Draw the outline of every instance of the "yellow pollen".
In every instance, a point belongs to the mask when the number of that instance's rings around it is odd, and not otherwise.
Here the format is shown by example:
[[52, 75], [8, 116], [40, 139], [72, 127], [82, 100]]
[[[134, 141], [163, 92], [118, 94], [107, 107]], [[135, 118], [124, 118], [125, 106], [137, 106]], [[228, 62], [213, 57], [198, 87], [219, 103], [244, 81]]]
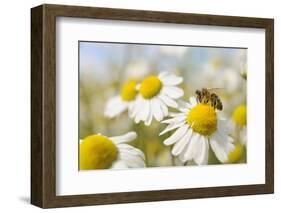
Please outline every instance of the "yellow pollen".
[[160, 91], [162, 87], [162, 83], [159, 79], [158, 77], [154, 76], [150, 76], [146, 78], [142, 81], [140, 88], [140, 93], [144, 99], [150, 99], [157, 95]]
[[205, 104], [198, 104], [198, 105], [191, 109], [188, 114], [186, 120], [186, 122], [190, 125], [193, 130], [194, 131], [200, 134], [205, 136], [209, 136], [215, 132], [217, 128], [217, 116], [214, 108], [209, 105]]
[[242, 144], [240, 143], [236, 143], [235, 145], [235, 149], [229, 153], [228, 158], [228, 163], [236, 163], [240, 161], [244, 152], [244, 149]]
[[134, 100], [137, 94], [136, 85], [137, 85], [136, 81], [132, 80], [129, 81], [123, 85], [121, 92], [121, 96], [122, 100], [126, 101], [130, 101]]
[[117, 149], [115, 145], [111, 140], [104, 136], [98, 135], [92, 135], [85, 138], [80, 145], [80, 170], [89, 170], [102, 169], [106, 169], [110, 168], [113, 162], [117, 159], [118, 153]]
[[245, 105], [241, 105], [237, 107], [234, 111], [232, 115], [232, 118], [235, 123], [239, 126], [241, 126], [241, 127], [246, 125], [247, 123], [247, 109]]

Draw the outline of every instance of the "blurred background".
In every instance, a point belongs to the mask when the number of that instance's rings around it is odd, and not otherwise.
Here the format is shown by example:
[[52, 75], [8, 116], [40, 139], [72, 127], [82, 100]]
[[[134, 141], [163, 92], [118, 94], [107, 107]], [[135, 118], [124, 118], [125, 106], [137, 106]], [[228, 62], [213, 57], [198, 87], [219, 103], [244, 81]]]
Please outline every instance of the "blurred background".
[[[79, 42], [80, 100], [80, 138], [82, 139], [89, 135], [100, 133], [107, 136], [112, 136], [121, 135], [129, 131], [134, 131], [138, 134], [138, 138], [131, 144], [143, 151], [146, 157], [146, 166], [151, 167], [183, 165], [177, 159], [172, 157], [170, 153], [171, 147], [164, 146], [162, 142], [171, 135], [158, 136], [165, 126], [155, 121], [148, 127], [143, 124], [135, 124], [128, 116], [127, 112], [113, 119], [106, 118], [104, 115], [104, 107], [109, 98], [119, 94], [121, 88], [123, 83], [131, 79], [135, 79], [141, 81], [145, 77], [153, 74], [157, 75], [159, 71], [171, 71], [183, 77], [184, 81], [180, 86], [184, 91], [183, 101], [187, 101], [190, 96], [194, 96], [197, 89], [206, 88], [220, 88], [216, 92], [222, 100], [224, 109], [221, 113], [223, 117], [230, 120], [233, 110], [238, 106], [242, 104], [246, 104], [246, 80], [244, 75], [247, 69], [247, 49], [239, 48], [206, 47], [192, 46], [178, 46], [135, 44], [103, 43], [91, 42]], [[220, 164], [210, 149], [209, 164]], [[246, 150], [243, 157], [238, 163], [242, 163], [246, 162]]]

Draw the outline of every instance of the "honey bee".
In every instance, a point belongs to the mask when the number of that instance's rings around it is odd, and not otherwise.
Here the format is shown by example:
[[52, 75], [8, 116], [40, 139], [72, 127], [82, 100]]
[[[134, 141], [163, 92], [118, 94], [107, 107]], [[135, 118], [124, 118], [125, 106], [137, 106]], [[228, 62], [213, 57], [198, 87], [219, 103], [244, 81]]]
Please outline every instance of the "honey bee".
[[215, 109], [217, 109], [221, 111], [223, 109], [223, 105], [220, 99], [216, 93], [210, 91], [220, 89], [218, 88], [213, 88], [209, 89], [205, 88], [200, 89], [202, 90], [196, 90], [195, 94], [196, 94], [197, 101], [204, 104], [209, 104]]

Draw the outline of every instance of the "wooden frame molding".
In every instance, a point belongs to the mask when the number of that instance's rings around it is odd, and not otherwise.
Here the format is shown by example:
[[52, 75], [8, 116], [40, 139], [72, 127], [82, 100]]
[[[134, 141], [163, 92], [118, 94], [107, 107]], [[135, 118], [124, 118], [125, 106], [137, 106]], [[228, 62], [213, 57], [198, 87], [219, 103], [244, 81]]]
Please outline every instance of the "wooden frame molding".
[[[184, 199], [258, 194], [273, 193], [274, 189], [274, 23], [273, 19], [241, 17], [209, 15], [134, 10], [101, 8], [69, 6], [59, 5], [42, 5], [31, 9], [31, 203], [43, 208], [75, 206], [105, 204], [139, 202]], [[80, 195], [56, 196], [56, 189], [56, 82], [56, 40], [56, 17], [64, 17], [87, 18], [119, 20], [168, 23], [223, 26], [257, 28], [265, 29], [266, 35], [266, 117], [266, 135], [265, 139], [266, 143], [266, 183], [257, 185], [229, 186], [187, 189], [179, 189], [150, 191], [115, 193]]]

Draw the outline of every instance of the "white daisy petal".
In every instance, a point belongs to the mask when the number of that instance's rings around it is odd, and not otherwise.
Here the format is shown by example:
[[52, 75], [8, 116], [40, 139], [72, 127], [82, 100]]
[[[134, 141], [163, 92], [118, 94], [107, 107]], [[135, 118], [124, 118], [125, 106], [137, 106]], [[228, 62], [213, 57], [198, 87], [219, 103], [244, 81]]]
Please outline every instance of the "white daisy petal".
[[141, 168], [145, 167], [145, 163], [143, 159], [138, 156], [138, 157], [130, 155], [126, 155], [126, 156], [130, 162], [134, 162], [135, 165], [130, 166], [133, 168], [138, 167], [136, 168]]
[[196, 164], [201, 165], [206, 165], [208, 162], [208, 157], [209, 145], [207, 139], [203, 136], [201, 136], [197, 142], [198, 144], [197, 148], [197, 152], [195, 153], [194, 160]]
[[183, 122], [173, 123], [170, 124], [159, 134], [160, 136], [170, 131], [182, 126], [186, 124], [186, 123], [184, 120]]
[[116, 96], [115, 96], [109, 99], [106, 105], [107, 106], [111, 107], [115, 105], [116, 104], [118, 104], [121, 100], [120, 96], [118, 95]]
[[168, 86], [164, 86], [166, 87], [163, 87], [162, 92], [168, 96], [174, 99], [177, 99], [183, 96], [184, 93], [183, 90], [177, 87]]
[[137, 134], [134, 132], [129, 132], [125, 134], [120, 136], [112, 137], [108, 138], [111, 140], [116, 144], [124, 143], [132, 141], [136, 139], [137, 138]]
[[130, 114], [129, 113], [130, 118], [134, 118], [139, 112], [142, 108], [142, 99], [138, 97], [135, 102], [134, 104], [133, 102], [132, 110]]
[[134, 120], [136, 124], [139, 124], [141, 120], [141, 116], [142, 114], [140, 111], [136, 116]]
[[234, 150], [235, 146], [232, 144], [234, 140], [229, 135], [225, 134], [223, 134], [219, 131], [216, 132], [216, 133], [218, 140], [218, 141], [222, 147], [226, 150], [227, 153], [229, 153], [229, 152]]
[[214, 136], [210, 138], [210, 143], [211, 147], [219, 161], [222, 162], [226, 162], [228, 159], [228, 154], [227, 152], [220, 142], [221, 138], [216, 134]]
[[143, 159], [144, 160], [145, 160], [145, 156], [144, 155], [140, 150], [135, 148], [136, 149], [130, 149], [119, 147], [118, 146], [119, 150], [120, 148], [122, 153], [126, 153], [131, 155], [133, 156], [137, 156]]
[[151, 106], [154, 117], [157, 121], [161, 121], [162, 120], [164, 116], [161, 109], [160, 104], [159, 105], [160, 100], [156, 99], [151, 99]]
[[190, 97], [189, 101], [190, 101], [191, 106], [193, 107], [197, 105], [197, 101], [195, 97], [191, 96], [193, 97]]
[[185, 148], [188, 144], [190, 140], [190, 137], [192, 133], [192, 131], [193, 130], [189, 129], [188, 130], [185, 134], [174, 146], [172, 150], [172, 154], [175, 156], [177, 156], [184, 152]]
[[122, 144], [118, 144], [117, 146], [119, 150], [123, 151], [126, 150], [130, 153], [134, 153], [138, 155], [142, 158], [145, 159], [145, 157], [142, 151], [130, 145], [123, 143]]
[[221, 119], [218, 119], [217, 126], [218, 132], [219, 130], [222, 134], [226, 134], [227, 135], [231, 132], [229, 128], [228, 129], [228, 125], [226, 121]]
[[137, 114], [135, 116], [135, 123], [138, 123], [142, 120], [143, 116], [143, 109], [144, 109], [146, 104], [146, 100], [141, 100], [140, 102], [139, 100], [138, 106], [139, 104], [139, 108]]
[[111, 168], [112, 169], [128, 169], [128, 167], [125, 162], [121, 160], [116, 160], [118, 161], [114, 162]]
[[163, 102], [163, 101], [158, 98], [157, 98], [160, 105], [160, 107], [164, 116], [164, 117], [168, 116], [168, 108]]
[[181, 113], [183, 112], [179, 113], [169, 112], [168, 116], [174, 118], [180, 116], [186, 116], [186, 113]]
[[142, 121], [146, 121], [148, 119], [150, 112], [150, 100], [146, 100], [142, 103], [144, 103], [144, 106], [142, 110], [142, 114], [141, 119]]
[[171, 75], [171, 73], [166, 71], [161, 71], [163, 72], [160, 72], [158, 76], [160, 80], [161, 79], [162, 79], [170, 75]]
[[130, 103], [128, 103], [128, 114], [131, 119], [131, 117], [134, 107], [134, 103], [132, 102]]
[[191, 110], [188, 108], [179, 108], [178, 110], [186, 114]]
[[151, 124], [153, 117], [152, 109], [151, 102], [150, 100], [149, 103], [149, 113], [145, 121], [144, 121], [146, 126], [149, 126]]
[[166, 85], [172, 86], [177, 85], [183, 82], [183, 78], [172, 74], [168, 74], [166, 75], [165, 75], [161, 77], [160, 78], [162, 82]]
[[176, 130], [170, 137], [163, 141], [165, 142], [162, 142], [166, 145], [171, 145], [177, 141], [185, 135], [188, 129], [188, 127], [189, 126], [185, 125], [181, 127]]
[[179, 115], [173, 118], [172, 118], [165, 120], [161, 121], [161, 123], [165, 123], [168, 124], [177, 122], [181, 122], [185, 120], [186, 120], [186, 116], [184, 113], [183, 115], [179, 114]]
[[158, 97], [168, 106], [173, 108], [177, 108], [178, 106], [177, 102], [173, 100], [173, 99], [169, 97], [164, 94], [160, 94]]
[[116, 97], [111, 98], [107, 103], [105, 107], [105, 111], [104, 114], [106, 117], [113, 118], [124, 112], [128, 107], [128, 102], [124, 102], [119, 96], [114, 96]]
[[127, 107], [127, 104], [123, 104], [121, 102], [118, 106], [118, 107], [113, 108], [110, 110], [105, 111], [105, 116], [111, 118], [113, 118], [119, 115], [125, 111], [126, 111]]
[[134, 116], [134, 114], [136, 110], [137, 107], [134, 102], [133, 104], [131, 104], [130, 108], [129, 106], [129, 110], [128, 113], [130, 119], [131, 117], [131, 120]]
[[141, 158], [134, 156], [131, 155], [126, 153], [120, 153], [120, 159], [125, 162], [128, 167], [131, 168], [140, 168], [145, 167], [145, 163], [144, 162]]
[[189, 143], [186, 148], [185, 152], [184, 157], [183, 157], [185, 161], [186, 161], [190, 160], [194, 158], [194, 156], [196, 149], [197, 143], [200, 136], [198, 133], [193, 132], [190, 139]]
[[193, 131], [190, 127], [186, 135], [185, 134], [185, 138], [180, 139], [183, 140], [187, 141], [186, 142], [185, 145], [182, 150], [178, 157], [179, 157], [179, 158], [182, 162], [186, 162], [188, 160], [185, 160], [184, 156], [187, 149], [189, 145], [193, 134]]
[[228, 141], [227, 141], [225, 146], [226, 146], [227, 153], [229, 154], [229, 152], [234, 151], [235, 147], [236, 146], [232, 143], [234, 143], [234, 139], [232, 137], [228, 136]]
[[188, 109], [192, 108], [192, 105], [190, 103], [180, 100], [176, 101], [178, 102], [178, 107], [184, 109], [188, 108]]
[[191, 107], [183, 107], [179, 105], [178, 110], [181, 112], [187, 113], [186, 114], [190, 111]]
[[204, 165], [208, 164], [209, 154], [209, 142], [208, 138], [204, 138], [205, 145], [206, 151], [205, 150], [206, 154], [202, 155], [204, 156], [204, 159], [202, 159], [202, 165]]

